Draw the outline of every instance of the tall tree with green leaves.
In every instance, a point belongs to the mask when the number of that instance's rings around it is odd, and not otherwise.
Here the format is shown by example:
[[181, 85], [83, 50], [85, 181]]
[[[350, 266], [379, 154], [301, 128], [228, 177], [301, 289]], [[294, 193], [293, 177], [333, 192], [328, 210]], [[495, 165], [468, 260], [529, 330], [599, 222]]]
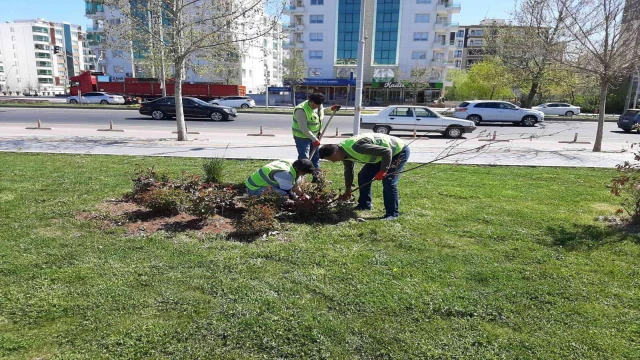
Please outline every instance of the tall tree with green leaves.
[[295, 48], [295, 44], [293, 44], [292, 48], [289, 52], [288, 56], [285, 56], [283, 63], [283, 69], [284, 71], [283, 78], [286, 83], [289, 83], [292, 88], [293, 94], [293, 101], [295, 107], [295, 95], [298, 88], [304, 81], [308, 70], [303, 51]]
[[512, 94], [512, 89], [514, 81], [508, 68], [496, 57], [487, 57], [482, 61], [474, 64], [468, 72], [466, 82], [469, 89], [467, 91], [478, 99], [485, 99], [510, 98]]

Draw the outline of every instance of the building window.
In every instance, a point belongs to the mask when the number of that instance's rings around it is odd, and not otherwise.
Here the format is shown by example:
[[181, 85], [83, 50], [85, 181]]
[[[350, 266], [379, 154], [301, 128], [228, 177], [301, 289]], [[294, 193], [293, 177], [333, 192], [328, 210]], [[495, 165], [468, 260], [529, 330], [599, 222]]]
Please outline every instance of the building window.
[[358, 45], [360, 26], [360, 10], [361, 4], [360, 0], [339, 0], [337, 47], [337, 64], [355, 64], [358, 51]]
[[462, 50], [456, 50], [454, 53], [454, 57], [457, 58], [463, 57], [462, 56]]
[[310, 23], [315, 24], [322, 24], [324, 21], [324, 15], [310, 15]]
[[36, 61], [36, 66], [39, 67], [51, 67], [51, 62], [43, 61]]
[[11, 40], [14, 41], [16, 41], [16, 37], [15, 36], [11, 36]]
[[15, 71], [16, 75], [19, 75], [20, 73], [20, 69], [16, 69]]
[[398, 39], [400, 8], [400, 0], [378, 0], [376, 10], [375, 40], [374, 47], [374, 63], [377, 64], [389, 65], [396, 64]]
[[52, 75], [52, 71], [50, 70], [44, 70], [38, 69], [37, 72], [38, 75]]
[[118, 65], [117, 65], [113, 66], [113, 68], [115, 73], [124, 73], [124, 66]]
[[323, 57], [323, 51], [309, 51], [309, 58], [312, 59], [322, 59]]
[[20, 84], [21, 82], [21, 78], [16, 78], [16, 82]]
[[416, 4], [431, 4], [431, 0], [416, 0]]
[[309, 68], [308, 71], [308, 76], [311, 77], [321, 77], [322, 75], [322, 69], [320, 68]]
[[413, 35], [413, 40], [416, 41], [428, 41], [429, 36], [428, 38], [429, 33], [427, 32], [414, 32]]
[[430, 21], [430, 15], [428, 14], [416, 14], [415, 17], [415, 23], [429, 23]]
[[61, 36], [62, 36], [62, 31], [60, 30], [55, 30], [55, 34]]
[[460, 38], [464, 37], [464, 30], [458, 30], [456, 36], [456, 37], [460, 37]]
[[470, 32], [470, 36], [483, 36], [483, 30], [481, 29], [477, 29], [479, 30], [471, 30]]
[[324, 0], [311, 0], [311, 5], [324, 5]]
[[459, 40], [457, 44], [457, 48], [463, 48], [464, 46], [464, 42], [461, 40]]
[[49, 78], [38, 78], [38, 83], [43, 84], [51, 84], [53, 83], [53, 79]]
[[15, 32], [15, 31], [14, 27], [10, 27], [10, 32]]
[[315, 42], [322, 42], [323, 40], [323, 33], [310, 33], [310, 41]]
[[33, 35], [33, 41], [49, 42], [49, 37], [47, 36], [37, 35]]
[[422, 60], [426, 59], [427, 55], [426, 51], [413, 51], [412, 54], [412, 59], [417, 60]]
[[123, 58], [124, 56], [124, 51], [120, 50], [114, 50], [112, 51], [113, 57], [119, 58]]
[[278, 71], [275, 70], [271, 73], [273, 74], [273, 78], [277, 78], [276, 79], [280, 76], [278, 76]]
[[32, 32], [37, 32], [47, 34], [48, 32], [48, 28], [44, 27], [36, 26], [32, 26]]
[[482, 46], [482, 40], [474, 40], [470, 42], [470, 45], [473, 46]]
[[249, 77], [252, 77], [253, 75], [252, 70], [249, 70]]

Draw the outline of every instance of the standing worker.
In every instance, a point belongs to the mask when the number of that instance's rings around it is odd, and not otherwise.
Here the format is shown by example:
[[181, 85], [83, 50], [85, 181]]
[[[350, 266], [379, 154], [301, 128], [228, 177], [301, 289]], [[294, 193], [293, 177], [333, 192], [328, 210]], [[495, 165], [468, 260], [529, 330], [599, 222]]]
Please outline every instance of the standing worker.
[[359, 197], [356, 210], [372, 210], [371, 195], [371, 184], [373, 180], [381, 180], [383, 184], [383, 196], [386, 213], [382, 220], [395, 220], [399, 215], [399, 194], [397, 186], [399, 181], [399, 174], [404, 168], [410, 155], [410, 148], [400, 138], [382, 134], [361, 134], [347, 139], [338, 144], [323, 145], [319, 150], [320, 158], [334, 162], [344, 161], [345, 192], [341, 198], [346, 199], [350, 198], [354, 177], [354, 162], [365, 164], [358, 174]]
[[307, 159], [293, 161], [291, 160], [279, 160], [271, 162], [252, 174], [245, 182], [247, 189], [247, 193], [252, 196], [257, 196], [270, 189], [279, 193], [283, 196], [288, 196], [295, 199], [296, 196], [305, 196], [298, 186], [304, 175], [316, 173], [314, 167], [311, 161]]
[[[309, 96], [308, 100], [300, 104], [294, 108], [292, 130], [298, 154], [298, 159], [309, 159], [312, 148], [319, 147], [320, 145], [319, 135], [322, 128], [322, 122], [324, 118], [324, 109], [322, 105], [326, 99], [322, 93], [314, 93]], [[317, 150], [311, 160], [316, 169], [320, 169], [318, 152]], [[335, 105], [330, 108], [334, 111], [338, 108]]]

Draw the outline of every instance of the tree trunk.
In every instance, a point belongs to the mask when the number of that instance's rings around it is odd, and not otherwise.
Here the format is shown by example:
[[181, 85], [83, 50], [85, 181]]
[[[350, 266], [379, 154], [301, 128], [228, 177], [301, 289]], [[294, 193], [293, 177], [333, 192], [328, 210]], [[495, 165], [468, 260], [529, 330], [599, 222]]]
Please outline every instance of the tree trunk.
[[595, 142], [594, 143], [593, 152], [600, 152], [602, 145], [603, 131], [605, 115], [606, 104], [606, 100], [608, 89], [608, 82], [605, 80], [601, 80], [599, 104], [599, 116], [597, 129]]
[[525, 100], [525, 102], [522, 107], [525, 108], [531, 108], [532, 103], [537, 92], [539, 85], [538, 81], [533, 81], [531, 85], [531, 87], [527, 97]]
[[495, 92], [495, 86], [493, 86], [491, 92], [489, 100], [492, 100]]
[[182, 87], [184, 67], [184, 60], [180, 61], [179, 60], [175, 62], [175, 96], [176, 118], [177, 129], [178, 137], [178, 141], [188, 141], [187, 137], [185, 120], [184, 115], [182, 97]]

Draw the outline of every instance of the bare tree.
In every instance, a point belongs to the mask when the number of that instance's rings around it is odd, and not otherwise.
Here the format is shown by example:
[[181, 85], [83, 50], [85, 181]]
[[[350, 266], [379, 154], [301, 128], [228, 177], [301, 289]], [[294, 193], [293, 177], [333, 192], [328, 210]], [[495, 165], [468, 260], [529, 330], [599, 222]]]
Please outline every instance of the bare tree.
[[307, 73], [307, 65], [305, 61], [303, 51], [295, 48], [295, 43], [293, 43], [290, 52], [283, 62], [283, 68], [284, 70], [283, 79], [291, 85], [293, 94], [293, 102], [295, 107], [295, 96], [297, 88], [303, 83]]
[[[109, 27], [107, 40], [114, 43], [122, 35], [120, 42], [129, 43], [133, 54], [135, 46], [140, 45], [143, 55], [153, 58], [159, 55], [161, 59], [169, 58], [167, 62], [175, 74], [176, 117], [178, 140], [187, 140], [182, 100], [182, 85], [190, 69], [191, 71], [198, 57], [205, 57], [208, 52], [218, 53], [231, 50], [236, 44], [265, 36], [276, 26], [284, 5], [283, 0], [151, 0], [135, 2], [128, 0], [104, 0], [104, 4], [116, 9], [121, 20], [120, 24]], [[150, 41], [157, 46], [151, 53]]]
[[412, 67], [407, 74], [402, 74], [401, 78], [405, 84], [406, 87], [409, 88], [413, 96], [412, 104], [417, 104], [417, 96], [418, 92], [425, 89], [429, 87], [430, 80], [432, 73], [432, 69], [428, 65], [416, 62]]
[[516, 81], [527, 94], [522, 106], [529, 108], [544, 80], [553, 81], [554, 78], [545, 76], [556, 64], [554, 58], [563, 51], [563, 30], [566, 11], [559, 0], [519, 0], [511, 14], [512, 24], [492, 26], [485, 29], [484, 37], [485, 53], [497, 56], [510, 71]]
[[[564, 24], [567, 37], [565, 55], [556, 59], [561, 63], [585, 74], [595, 77], [599, 83], [599, 119], [593, 152], [601, 151], [606, 103], [608, 91], [613, 85], [622, 81], [629, 75], [638, 69], [639, 48], [637, 39], [640, 34], [638, 22], [623, 21], [627, 0], [559, 0], [565, 15]], [[629, 6], [625, 11], [632, 11]]]

